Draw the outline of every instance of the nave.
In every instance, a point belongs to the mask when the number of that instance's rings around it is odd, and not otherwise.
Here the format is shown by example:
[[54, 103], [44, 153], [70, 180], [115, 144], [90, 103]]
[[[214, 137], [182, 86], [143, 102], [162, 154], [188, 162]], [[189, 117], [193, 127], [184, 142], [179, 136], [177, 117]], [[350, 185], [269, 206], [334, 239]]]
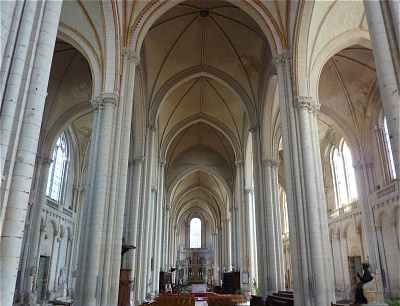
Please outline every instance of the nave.
[[[361, 290], [368, 302], [386, 306], [400, 298], [400, 108], [399, 85], [400, 66], [399, 1], [261, 1], [253, 0], [29, 1], [1, 1], [0, 138], [0, 305], [136, 306], [141, 305], [226, 305], [313, 306], [354, 305]], [[361, 286], [362, 274], [369, 281]]]

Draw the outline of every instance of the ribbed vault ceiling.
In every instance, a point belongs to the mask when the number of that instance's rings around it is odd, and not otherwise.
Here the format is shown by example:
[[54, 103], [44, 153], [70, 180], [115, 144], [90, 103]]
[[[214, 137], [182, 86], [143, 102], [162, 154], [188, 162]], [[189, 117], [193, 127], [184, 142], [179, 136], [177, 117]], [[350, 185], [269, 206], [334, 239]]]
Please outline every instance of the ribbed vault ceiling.
[[233, 77], [243, 86], [250, 97], [254, 100], [258, 91], [265, 49], [267, 48], [267, 42], [258, 27], [249, 16], [235, 6], [222, 1], [204, 1], [189, 1], [178, 5], [162, 16], [150, 30], [145, 40], [144, 49], [145, 64], [147, 71], [147, 90], [149, 98], [153, 97], [162, 84], [177, 73], [194, 66], [205, 65], [211, 66], [227, 73]]
[[321, 76], [319, 87], [320, 101], [323, 111], [343, 127], [353, 130], [357, 133], [362, 131], [365, 127], [372, 107], [377, 104], [377, 92], [376, 75], [372, 51], [358, 46], [354, 46], [343, 50], [331, 58], [324, 67]]
[[167, 147], [166, 158], [166, 182], [168, 190], [173, 191], [171, 205], [182, 203], [212, 203], [216, 201], [223, 204], [226, 211], [228, 194], [233, 191], [234, 172], [234, 164], [245, 137], [249, 123], [248, 114], [256, 109], [263, 91], [265, 80], [265, 70], [271, 58], [267, 40], [255, 22], [243, 11], [230, 3], [217, 0], [191, 0], [179, 4], [163, 15], [150, 29], [145, 39], [142, 51], [146, 98], [151, 115], [156, 109], [160, 148]]

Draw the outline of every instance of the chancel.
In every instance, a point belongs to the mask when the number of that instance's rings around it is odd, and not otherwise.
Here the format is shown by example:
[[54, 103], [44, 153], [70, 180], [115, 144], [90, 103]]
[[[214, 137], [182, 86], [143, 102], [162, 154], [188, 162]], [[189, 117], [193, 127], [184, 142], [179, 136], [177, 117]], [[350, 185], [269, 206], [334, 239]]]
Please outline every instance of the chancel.
[[35, 306], [64, 305], [83, 306], [190, 306], [194, 305], [343, 306], [361, 303], [372, 305], [399, 305], [400, 289], [400, 1], [260, 0], [26, 0], [22, 1], [0, 1], [1, 22], [0, 117], [0, 306]]

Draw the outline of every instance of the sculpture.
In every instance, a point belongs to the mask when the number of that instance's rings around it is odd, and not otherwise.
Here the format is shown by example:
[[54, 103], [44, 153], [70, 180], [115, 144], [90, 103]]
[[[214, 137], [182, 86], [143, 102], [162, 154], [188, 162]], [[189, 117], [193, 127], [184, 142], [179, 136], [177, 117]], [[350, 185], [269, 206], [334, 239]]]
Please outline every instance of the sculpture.
[[358, 272], [357, 275], [359, 281], [356, 288], [355, 295], [355, 304], [366, 304], [369, 302], [368, 301], [364, 294], [363, 288], [365, 284], [373, 280], [373, 276], [371, 274], [369, 270], [369, 263], [365, 263], [361, 265], [363, 269], [363, 273], [361, 276]]

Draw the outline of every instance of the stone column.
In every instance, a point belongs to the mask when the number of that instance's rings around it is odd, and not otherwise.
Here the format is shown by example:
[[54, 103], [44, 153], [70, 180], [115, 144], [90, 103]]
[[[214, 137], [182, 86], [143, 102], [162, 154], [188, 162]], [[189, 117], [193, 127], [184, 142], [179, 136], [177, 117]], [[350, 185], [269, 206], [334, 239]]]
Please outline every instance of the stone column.
[[[4, 188], [4, 184], [8, 185], [12, 175], [12, 167], [15, 157], [15, 150], [18, 143], [15, 141], [20, 132], [23, 117], [26, 110], [26, 105], [28, 101], [25, 96], [28, 90], [33, 68], [33, 61], [35, 58], [35, 52], [29, 52], [37, 50], [39, 34], [41, 30], [43, 14], [45, 7], [45, 1], [29, 1], [24, 4], [19, 1], [14, 2], [3, 1], [1, 4], [1, 17], [8, 12], [12, 14], [12, 10], [17, 13], [16, 20], [13, 21], [9, 20], [9, 24], [2, 17], [2, 28], [1, 35], [3, 40], [7, 34], [12, 37], [7, 38], [15, 41], [10, 41], [14, 46], [7, 46], [5, 52], [5, 57], [1, 57], [0, 84], [0, 166], [1, 179], [0, 208], [0, 235], [1, 233], [5, 210], [3, 199], [8, 197], [8, 190]], [[37, 67], [34, 71], [38, 72]]]
[[284, 285], [285, 279], [284, 277], [285, 273], [284, 268], [283, 249], [282, 232], [281, 215], [281, 211], [279, 195], [278, 172], [278, 167], [279, 165], [277, 161], [271, 168], [272, 178], [272, 200], [274, 212], [275, 240], [276, 259], [277, 269], [276, 267], [277, 273], [277, 290], [285, 290], [285, 283]]
[[384, 111], [387, 121], [393, 155], [397, 177], [400, 177], [400, 89], [400, 50], [398, 37], [399, 33], [398, 24], [399, 26], [399, 11], [400, 5], [394, 1], [375, 1], [365, 0], [364, 3], [369, 30], [372, 41], [374, 58], [380, 93]]
[[[0, 80], [1, 88], [3, 89], [5, 85], [3, 80], [7, 75], [10, 64], [15, 47], [16, 40], [18, 33], [18, 25], [20, 24], [23, 11], [24, 7], [24, 2], [20, 1], [2, 1], [0, 4], [1, 19], [0, 44], [0, 57], [2, 61], [0, 76]], [[0, 90], [0, 96], [2, 96], [3, 90]], [[0, 109], [1, 107], [1, 101], [0, 103]]]
[[23, 283], [23, 290], [25, 295], [31, 303], [37, 302], [32, 300], [34, 292], [36, 288], [36, 284], [30, 282], [32, 276], [36, 280], [36, 276], [39, 258], [39, 242], [41, 230], [41, 212], [47, 200], [46, 192], [49, 170], [52, 161], [46, 157], [39, 160], [39, 165], [37, 169], [39, 175], [37, 176], [38, 182], [37, 188], [38, 190], [37, 197], [32, 204], [27, 235], [26, 244], [25, 261], [24, 270], [22, 271]]
[[[127, 200], [130, 207], [129, 211], [128, 232], [127, 243], [128, 245], [137, 247], [138, 243], [139, 217], [139, 209], [141, 206], [141, 193], [142, 171], [144, 158], [140, 156], [133, 159], [131, 167], [132, 169], [131, 176], [129, 180], [129, 187], [131, 191]], [[133, 306], [134, 300], [134, 288], [136, 288], [137, 273], [137, 269], [135, 265], [136, 261], [136, 250], [132, 250], [128, 252], [127, 262], [127, 266], [131, 269], [130, 278], [132, 285], [130, 300]]]
[[293, 97], [292, 84], [292, 76], [290, 59], [286, 51], [274, 59], [278, 72], [281, 120], [284, 148], [284, 160], [289, 221], [290, 225], [290, 243], [294, 282], [295, 306], [312, 306], [329, 305], [334, 299], [334, 290], [331, 257], [329, 249], [328, 225], [323, 216], [321, 207], [326, 207], [326, 203], [321, 195], [324, 193], [322, 172], [321, 168], [319, 143], [315, 137], [318, 130], [317, 123], [318, 104], [309, 97]]
[[46, 199], [46, 193], [47, 181], [50, 164], [50, 159], [46, 157], [39, 157], [36, 161], [36, 165], [34, 177], [35, 184], [33, 182], [30, 195], [31, 208], [30, 206], [29, 218], [26, 222], [25, 227], [25, 232], [23, 244], [24, 251], [21, 260], [20, 293], [24, 295], [24, 300], [28, 300], [35, 286], [32, 281], [36, 273], [37, 251], [39, 245], [40, 229], [41, 222], [40, 217], [42, 205]]
[[151, 218], [153, 218], [151, 206], [151, 193], [152, 171], [152, 154], [154, 142], [154, 128], [148, 127], [146, 132], [145, 149], [145, 156], [142, 183], [143, 184], [142, 191], [142, 206], [140, 212], [140, 227], [138, 240], [136, 264], [137, 270], [137, 281], [135, 291], [135, 296], [137, 304], [140, 304], [144, 299], [147, 292], [147, 282], [151, 253], [149, 249], [149, 240], [152, 239], [153, 232], [151, 226]]
[[375, 227], [375, 223], [372, 206], [369, 200], [370, 188], [368, 181], [369, 163], [361, 160], [354, 163], [358, 197], [358, 204], [360, 208], [362, 217], [362, 231], [363, 245], [366, 252], [366, 258], [370, 265], [370, 271], [375, 274], [375, 278], [377, 285], [377, 290], [381, 300], [383, 299], [382, 269], [380, 261], [378, 246], [378, 239]]
[[125, 205], [128, 169], [132, 123], [133, 106], [134, 88], [136, 67], [139, 62], [139, 57], [132, 49], [123, 49], [123, 59], [121, 85], [118, 109], [114, 118], [113, 152], [112, 153], [111, 184], [109, 188], [110, 192], [107, 226], [105, 230], [106, 235], [106, 239], [103, 274], [104, 278], [101, 305], [103, 306], [116, 305], [118, 300], [121, 260], [121, 255]]
[[353, 298], [352, 295], [350, 276], [348, 258], [348, 244], [347, 235], [342, 234], [339, 238], [340, 244], [340, 248], [341, 252], [340, 252], [342, 268], [343, 278], [343, 284], [345, 297], [349, 299], [349, 298]]
[[[335, 290], [338, 289], [342, 291], [344, 291], [345, 287], [344, 280], [343, 263], [341, 242], [341, 238], [339, 233], [336, 232], [331, 234], [331, 241], [332, 255], [334, 268]], [[340, 298], [345, 298], [342, 296], [340, 296]]]
[[161, 268], [161, 263], [162, 257], [166, 257], [165, 249], [161, 249], [163, 233], [163, 223], [164, 201], [164, 193], [165, 161], [160, 161], [159, 166], [159, 171], [158, 173], [159, 177], [158, 196], [157, 200], [156, 229], [155, 249], [154, 262], [153, 285], [153, 291], [157, 294], [159, 290], [159, 275]]
[[236, 162], [236, 194], [235, 203], [237, 216], [237, 238], [238, 240], [236, 246], [238, 254], [236, 255], [238, 256], [236, 266], [241, 272], [248, 272], [250, 267], [249, 262], [250, 241], [249, 230], [249, 212], [248, 207], [245, 200], [244, 194], [245, 190], [244, 175], [244, 162]]
[[225, 224], [226, 230], [225, 228], [226, 236], [226, 243], [227, 259], [227, 271], [231, 269], [232, 265], [232, 244], [231, 240], [232, 236], [231, 234], [232, 230], [232, 223], [231, 218], [227, 218]]
[[232, 264], [234, 269], [240, 269], [240, 265], [239, 261], [240, 257], [240, 229], [238, 205], [237, 200], [238, 202], [238, 191], [237, 182], [235, 182], [235, 193], [233, 203], [231, 209], [231, 214], [232, 226], [231, 237], [232, 259]]
[[264, 218], [264, 222], [261, 226], [265, 227], [266, 236], [261, 238], [265, 241], [267, 253], [265, 254], [267, 258], [267, 265], [263, 268], [266, 272], [267, 279], [264, 280], [267, 285], [267, 293], [270, 294], [278, 291], [278, 276], [280, 272], [277, 244], [277, 229], [276, 210], [276, 206], [279, 206], [278, 195], [277, 196], [278, 191], [277, 178], [274, 177], [277, 176], [277, 170], [278, 163], [274, 160], [268, 159], [263, 161], [264, 176], [265, 200], [263, 208]]
[[266, 255], [268, 253], [266, 219], [264, 200], [264, 188], [263, 169], [261, 157], [261, 140], [259, 127], [255, 127], [250, 130], [253, 144], [253, 163], [254, 185], [254, 196], [256, 223], [257, 247], [258, 269], [258, 286], [261, 291], [261, 295], [264, 297], [273, 292], [268, 281], [268, 259]]
[[163, 217], [164, 221], [163, 222], [163, 228], [162, 226], [163, 233], [162, 246], [162, 250], [166, 253], [161, 256], [162, 261], [161, 265], [163, 271], [168, 271], [169, 267], [170, 249], [170, 242], [169, 244], [170, 236], [170, 211], [167, 203], [164, 198]]
[[102, 262], [104, 258], [103, 252], [104, 238], [103, 232], [107, 225], [106, 214], [109, 202], [110, 174], [109, 174], [112, 164], [112, 153], [113, 133], [115, 126], [114, 121], [118, 98], [112, 94], [104, 94], [92, 100], [92, 103], [95, 108], [95, 115], [92, 132], [92, 139], [91, 156], [88, 173], [89, 189], [86, 203], [89, 207], [87, 230], [87, 234], [81, 238], [85, 240], [84, 247], [80, 249], [86, 253], [80, 264], [81, 273], [80, 278], [80, 282], [77, 287], [79, 303], [83, 305], [92, 306], [100, 306], [102, 282], [103, 277], [102, 272]]
[[[30, 74], [22, 76], [27, 78], [26, 83], [28, 90], [18, 90], [11, 100], [6, 102], [15, 103], [18, 96], [22, 99], [21, 107], [23, 107], [24, 113], [19, 121], [17, 130], [12, 130], [14, 134], [12, 142], [13, 143], [12, 156], [7, 161], [7, 176], [2, 170], [0, 221], [0, 305], [5, 306], [12, 305], [22, 245], [22, 240], [27, 209], [32, 180], [45, 101], [58, 25], [62, 1], [49, 1], [44, 3], [43, 17], [34, 21], [39, 21], [40, 31], [38, 35], [37, 50], [32, 57], [33, 61], [30, 66]], [[5, 118], [5, 107], [1, 114], [0, 121], [3, 126], [13, 126], [17, 119], [13, 117]], [[2, 145], [0, 151], [7, 152], [9, 148]], [[3, 127], [0, 132], [3, 133]]]

